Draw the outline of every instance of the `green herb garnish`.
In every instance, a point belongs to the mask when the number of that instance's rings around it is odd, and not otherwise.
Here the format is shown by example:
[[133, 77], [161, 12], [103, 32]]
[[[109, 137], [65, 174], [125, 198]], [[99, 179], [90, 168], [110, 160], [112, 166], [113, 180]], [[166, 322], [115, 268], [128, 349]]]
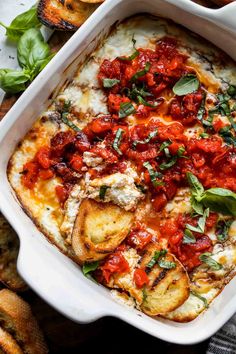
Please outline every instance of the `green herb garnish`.
[[124, 118], [136, 112], [135, 108], [132, 104], [131, 102], [123, 102], [125, 103], [121, 103], [120, 106], [119, 114], [119, 118]]
[[159, 258], [165, 256], [167, 252], [167, 250], [163, 249], [164, 250], [156, 251], [155, 251], [154, 255], [147, 265], [146, 267], [149, 268], [151, 268], [158, 262]]
[[228, 234], [230, 227], [233, 222], [233, 220], [232, 219], [226, 220], [220, 219], [222, 220], [218, 220], [216, 227], [216, 233], [217, 239], [221, 242], [225, 242], [228, 238]]
[[206, 221], [206, 219], [209, 215], [209, 208], [207, 208], [204, 212], [203, 214], [204, 215], [199, 218], [198, 223], [196, 227], [191, 225], [192, 224], [186, 224], [186, 228], [191, 231], [199, 233], [204, 233]]
[[120, 82], [121, 81], [117, 79], [113, 79], [105, 78], [103, 80], [103, 87], [106, 88], [111, 88]]
[[184, 232], [184, 236], [182, 242], [184, 244], [189, 244], [196, 243], [196, 239], [192, 232], [190, 230], [186, 228]]
[[108, 188], [110, 188], [110, 187], [106, 185], [102, 185], [99, 190], [99, 197], [102, 201], [103, 200], [105, 199], [105, 195]]
[[212, 258], [212, 254], [208, 252], [204, 253], [202, 253], [199, 257], [200, 261], [208, 265], [212, 270], [217, 270], [215, 271], [222, 269], [222, 264], [219, 263]]
[[198, 90], [200, 83], [198, 79], [195, 75], [189, 74], [180, 78], [176, 83], [173, 88], [173, 92], [178, 96], [182, 96], [193, 92], [197, 90]]
[[151, 69], [151, 64], [150, 62], [146, 62], [144, 69], [140, 71], [136, 72], [137, 73], [133, 75], [130, 80], [131, 82], [135, 81], [146, 74], [148, 71], [149, 73], [150, 67]]
[[194, 291], [190, 291], [191, 294], [196, 297], [200, 299], [204, 304], [205, 308], [206, 308], [210, 307], [208, 305], [207, 299]]
[[98, 268], [99, 264], [99, 262], [98, 261], [94, 261], [96, 262], [86, 263], [84, 264], [82, 268], [82, 271], [85, 276], [91, 280], [95, 281], [96, 282], [95, 280], [90, 273], [94, 271]]
[[132, 55], [131, 55], [127, 57], [118, 57], [119, 60], [126, 61], [131, 61], [136, 58], [139, 54], [139, 51], [135, 48], [136, 40], [133, 38], [132, 37], [133, 46], [135, 50]]
[[162, 178], [162, 174], [159, 172], [155, 171], [151, 165], [148, 161], [147, 161], [143, 163], [143, 166], [148, 170], [149, 174], [152, 184], [156, 187], [165, 184], [161, 181], [157, 181], [157, 178]]
[[158, 265], [162, 268], [167, 269], [171, 269], [176, 268], [176, 263], [171, 261], [166, 261], [163, 259], [159, 259], [158, 261]]
[[137, 148], [135, 147], [139, 144], [143, 144], [141, 145], [149, 143], [153, 137], [154, 138], [158, 133], [158, 132], [159, 131], [155, 130], [150, 133], [149, 134], [147, 138], [143, 140], [135, 140], [132, 144], [132, 148], [135, 149]]
[[121, 142], [122, 136], [124, 132], [124, 130], [120, 128], [118, 128], [117, 132], [116, 130], [116, 135], [112, 146], [116, 152], [120, 155], [122, 155], [122, 153], [119, 148], [119, 146]]

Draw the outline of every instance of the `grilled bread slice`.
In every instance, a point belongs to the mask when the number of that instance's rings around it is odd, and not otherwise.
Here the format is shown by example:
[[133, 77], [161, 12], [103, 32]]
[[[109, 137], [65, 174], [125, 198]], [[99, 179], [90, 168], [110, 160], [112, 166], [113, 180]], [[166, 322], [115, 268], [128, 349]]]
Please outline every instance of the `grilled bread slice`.
[[189, 278], [186, 271], [180, 262], [176, 258], [173, 254], [168, 253], [162, 258], [160, 258], [160, 263], [156, 262], [151, 268], [147, 268], [147, 266], [154, 256], [156, 251], [159, 252], [155, 244], [150, 244], [147, 248], [145, 254], [141, 260], [140, 267], [146, 269], [148, 274], [149, 282], [145, 289], [145, 297], [141, 305], [142, 310], [147, 314], [153, 316], [170, 312], [182, 305], [189, 295]]
[[[159, 266], [159, 264], [154, 262], [150, 269], [148, 266], [153, 258], [160, 249], [159, 245], [155, 244], [150, 244], [145, 250], [144, 254], [140, 257], [135, 249], [131, 248], [122, 253], [129, 265], [130, 270], [128, 273], [118, 274], [114, 274], [107, 285], [112, 288], [119, 288], [129, 293], [136, 301], [136, 302], [143, 312], [151, 316], [161, 315], [172, 311], [183, 304], [189, 295], [189, 279], [187, 273], [181, 264], [172, 254], [168, 253], [163, 257], [161, 259], [166, 262], [166, 266], [170, 266], [170, 261], [173, 267], [169, 269]], [[137, 268], [140, 268], [146, 272], [149, 281], [147, 285], [140, 289], [136, 285], [134, 281], [134, 273]], [[164, 265], [162, 261], [162, 266]]]
[[0, 353], [11, 354], [24, 354], [20, 347], [15, 340], [9, 333], [5, 331], [0, 327]]
[[134, 216], [133, 212], [126, 211], [116, 205], [109, 203], [96, 202], [96, 201], [90, 199], [86, 199], [82, 201], [79, 209], [72, 235], [72, 247], [78, 259], [79, 263], [90, 262], [103, 259], [106, 255], [114, 251], [118, 245], [122, 242], [129, 232]]
[[82, 25], [85, 21], [95, 10], [99, 5], [95, 3], [88, 3], [77, 0], [40, 0], [38, 6], [38, 17], [43, 24], [53, 29], [66, 30], [72, 31], [75, 30]]
[[17, 295], [11, 291], [7, 289], [0, 290], [0, 323], [3, 330], [11, 335], [21, 349], [23, 353], [32, 354], [44, 354], [48, 353], [47, 347], [42, 334], [28, 304], [24, 301]]
[[26, 283], [22, 279], [17, 272], [16, 265], [17, 258], [19, 249], [19, 241], [17, 235], [2, 215], [0, 213], [0, 255], [1, 253], [0, 262], [0, 281], [6, 285], [6, 286], [15, 291], [24, 291], [27, 287]]

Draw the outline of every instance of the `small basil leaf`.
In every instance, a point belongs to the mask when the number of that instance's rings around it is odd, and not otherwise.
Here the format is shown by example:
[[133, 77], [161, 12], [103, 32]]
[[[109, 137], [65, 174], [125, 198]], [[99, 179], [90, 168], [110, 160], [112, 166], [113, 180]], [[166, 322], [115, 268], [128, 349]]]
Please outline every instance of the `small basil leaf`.
[[89, 273], [97, 269], [99, 265], [99, 262], [97, 261], [90, 263], [85, 263], [82, 268], [82, 271], [85, 276]]
[[37, 16], [37, 7], [32, 7], [32, 8], [25, 12], [15, 17], [9, 26], [7, 26], [0, 22], [0, 26], [1, 24], [6, 30], [6, 35], [9, 39], [14, 41], [18, 41], [23, 34], [29, 29], [32, 28], [36, 28], [41, 26], [41, 24], [38, 19]]
[[189, 244], [196, 243], [196, 239], [195, 237], [189, 229], [185, 229], [184, 234], [184, 236], [182, 242], [184, 244]]
[[146, 139], [142, 140], [135, 140], [132, 145], [132, 148], [135, 149], [138, 144], [142, 144], [141, 145], [149, 143], [153, 137], [154, 138], [158, 133], [158, 132], [159, 131], [155, 130], [151, 132]]
[[182, 96], [193, 92], [197, 90], [198, 90], [200, 83], [198, 79], [195, 75], [190, 74], [180, 78], [176, 83], [173, 88], [173, 92], [178, 96]]
[[156, 108], [158, 104], [156, 103], [157, 104], [152, 104], [143, 99], [141, 96], [137, 96], [137, 97], [139, 104], [141, 104], [145, 106], [151, 107], [152, 108]]
[[148, 296], [147, 293], [145, 285], [142, 289], [142, 303], [146, 302]]
[[236, 95], [236, 86], [232, 85], [230, 85], [227, 90], [227, 93], [232, 97]]
[[64, 124], [65, 124], [75, 131], [79, 132], [80, 131], [82, 130], [73, 123], [73, 122], [68, 119], [68, 113], [63, 113], [62, 116], [62, 120]]
[[108, 188], [111, 188], [109, 186], [103, 185], [100, 187], [99, 193], [99, 197], [102, 201], [103, 200], [105, 199], [105, 195]]
[[186, 228], [194, 232], [200, 233], [204, 233], [206, 221], [206, 219], [209, 215], [209, 210], [208, 208], [204, 211], [203, 216], [200, 217], [198, 221], [197, 227], [193, 226], [189, 224], [186, 224]]
[[120, 128], [118, 128], [112, 147], [115, 149], [113, 150], [116, 150], [119, 155], [122, 155], [122, 153], [119, 148], [120, 143], [122, 138], [122, 136], [124, 132], [124, 130]]
[[231, 219], [229, 220], [220, 220], [217, 222], [216, 229], [216, 233], [217, 239], [221, 242], [225, 242], [228, 238], [228, 234], [230, 227], [233, 222], [233, 220]]
[[146, 266], [147, 268], [151, 268], [158, 262], [159, 258], [165, 256], [167, 252], [167, 250], [163, 249], [164, 250], [156, 251], [155, 251], [154, 255]]
[[192, 196], [190, 200], [191, 206], [194, 211], [199, 215], [203, 215], [203, 205], [199, 202], [197, 202], [195, 198]]
[[29, 75], [23, 71], [20, 71], [8, 69], [0, 69], [0, 86], [6, 93], [13, 94], [23, 91], [26, 89], [26, 84], [29, 80]]
[[213, 188], [206, 190], [200, 199], [201, 203], [206, 207], [213, 211], [221, 213], [225, 215], [231, 215], [236, 216], [236, 193], [233, 192], [227, 189], [221, 188]]
[[177, 161], [177, 156], [174, 156], [171, 158], [172, 159], [167, 162], [162, 163], [159, 167], [161, 170], [165, 170], [173, 166]]
[[152, 166], [148, 161], [147, 161], [143, 163], [143, 165], [148, 171], [152, 184], [156, 187], [165, 184], [161, 181], [157, 181], [157, 178], [161, 178], [164, 176], [159, 172], [155, 171]]
[[171, 269], [176, 268], [176, 263], [169, 261], [165, 261], [164, 259], [160, 259], [159, 261], [158, 259], [158, 265], [162, 268], [167, 269]]
[[133, 103], [127, 102], [123, 102], [125, 103], [121, 103], [120, 106], [119, 114], [119, 118], [124, 118], [136, 112], [136, 111], [133, 105], [131, 104]]
[[166, 140], [168, 141], [164, 141], [161, 145], [159, 149], [159, 151], [161, 151], [168, 147], [168, 146], [172, 144], [172, 141], [170, 140]]
[[130, 81], [132, 82], [137, 80], [139, 78], [143, 76], [148, 72], [149, 72], [150, 68], [151, 68], [151, 64], [150, 62], [146, 62], [145, 67], [143, 70], [139, 71], [131, 77]]
[[196, 297], [200, 299], [204, 304], [205, 308], [208, 308], [209, 306], [206, 298], [202, 296], [194, 291], [190, 291], [191, 294]]
[[198, 201], [201, 201], [197, 199], [200, 198], [201, 198], [204, 192], [204, 188], [202, 184], [200, 182], [197, 177], [190, 172], [187, 172], [186, 174], [188, 182], [190, 186], [192, 194], [195, 196]]
[[200, 261], [208, 265], [212, 270], [217, 270], [215, 271], [222, 269], [222, 265], [216, 261], [212, 258], [212, 254], [208, 252], [204, 253], [202, 253], [199, 257]]
[[106, 88], [111, 88], [120, 82], [121, 81], [117, 79], [113, 79], [105, 78], [103, 80], [103, 87]]

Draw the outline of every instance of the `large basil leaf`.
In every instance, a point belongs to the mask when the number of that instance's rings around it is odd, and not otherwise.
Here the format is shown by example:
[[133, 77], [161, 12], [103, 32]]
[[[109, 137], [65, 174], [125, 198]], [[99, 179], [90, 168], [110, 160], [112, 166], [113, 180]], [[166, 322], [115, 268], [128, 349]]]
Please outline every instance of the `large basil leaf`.
[[201, 202], [205, 207], [210, 208], [211, 211], [218, 212], [225, 215], [231, 215], [236, 216], [236, 193], [233, 192], [227, 189], [221, 188], [212, 188], [207, 190], [206, 190], [201, 198]]
[[19, 15], [13, 20], [9, 26], [7, 26], [0, 22], [0, 25], [4, 27], [6, 30], [6, 35], [9, 39], [14, 41], [18, 41], [23, 34], [29, 29], [32, 28], [36, 28], [41, 26], [41, 24], [38, 19], [37, 16], [37, 7], [32, 7], [32, 8], [25, 12]]
[[17, 50], [17, 54], [19, 63], [22, 67], [28, 69], [31, 74], [31, 80], [41, 71], [42, 66], [45, 66], [45, 59], [49, 61], [51, 57], [49, 45], [45, 43], [42, 35], [40, 30], [31, 28], [25, 32], [23, 36], [20, 38]]
[[200, 83], [198, 79], [195, 75], [189, 74], [180, 78], [176, 83], [173, 88], [173, 92], [178, 96], [182, 96], [193, 92], [197, 90], [198, 90]]
[[10, 93], [12, 94], [20, 92], [25, 90], [26, 88], [26, 84], [29, 80], [29, 76], [23, 71], [20, 71], [8, 69], [0, 69], [0, 86], [6, 93]]

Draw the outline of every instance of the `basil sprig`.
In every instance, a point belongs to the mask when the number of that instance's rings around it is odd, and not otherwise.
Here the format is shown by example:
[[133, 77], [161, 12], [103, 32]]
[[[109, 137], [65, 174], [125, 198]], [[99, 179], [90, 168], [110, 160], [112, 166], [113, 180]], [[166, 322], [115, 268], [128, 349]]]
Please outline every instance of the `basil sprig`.
[[147, 161], [143, 163], [143, 166], [147, 169], [152, 183], [154, 187], [160, 186], [165, 184], [161, 181], [157, 181], [157, 178], [161, 179], [164, 176], [159, 172], [154, 170], [151, 164]]
[[99, 266], [99, 262], [98, 261], [94, 261], [96, 262], [86, 263], [84, 264], [82, 268], [82, 271], [83, 273], [87, 278], [96, 282], [94, 278], [92, 277], [91, 272], [95, 271], [98, 267]]
[[116, 152], [120, 155], [122, 155], [122, 153], [120, 149], [119, 148], [120, 143], [122, 139], [122, 136], [124, 132], [124, 130], [120, 128], [117, 129], [119, 130], [117, 130], [115, 138], [113, 143], [112, 146]]
[[47, 64], [51, 59], [53, 55], [50, 50], [50, 48], [47, 43], [45, 43], [40, 30], [31, 28], [26, 31], [20, 38], [18, 44], [17, 51], [17, 55], [19, 63], [23, 70], [0, 69], [0, 86], [5, 92], [10, 93], [16, 93], [26, 90], [27, 84], [31, 82]]
[[191, 74], [187, 74], [189, 75], [182, 76], [176, 83], [173, 88], [173, 92], [178, 96], [182, 96], [193, 92], [197, 90], [198, 90], [200, 83], [198, 79], [195, 75]]
[[186, 228], [191, 231], [199, 233], [204, 233], [206, 221], [206, 219], [209, 215], [209, 208], [207, 208], [204, 212], [203, 214], [204, 215], [199, 218], [198, 223], [196, 227], [191, 225], [192, 224], [186, 224]]
[[106, 88], [111, 88], [120, 82], [120, 80], [116, 79], [104, 78], [103, 81], [103, 87]]
[[99, 193], [99, 197], [102, 201], [103, 200], [105, 199], [105, 195], [108, 188], [110, 188], [110, 187], [106, 185], [102, 185], [100, 188]]
[[216, 233], [217, 239], [221, 242], [225, 242], [227, 240], [229, 235], [228, 234], [230, 227], [233, 222], [233, 220], [232, 219], [226, 220], [220, 219], [222, 220], [218, 220], [216, 227]]
[[163, 249], [164, 250], [156, 251], [155, 251], [154, 255], [146, 266], [147, 268], [151, 268], [158, 262], [159, 258], [165, 256], [167, 252], [167, 250]]
[[20, 38], [28, 29], [33, 28], [38, 28], [42, 25], [38, 19], [37, 14], [37, 8], [38, 7], [34, 6], [32, 8], [25, 12], [15, 17], [9, 26], [6, 25], [1, 22], [0, 21], [0, 25], [4, 27], [6, 30], [6, 35], [10, 40], [14, 41], [18, 41]]
[[194, 210], [196, 211], [201, 208], [202, 204], [205, 207], [210, 209], [210, 211], [217, 212], [221, 213], [225, 215], [231, 215], [236, 216], [236, 194], [230, 190], [222, 188], [211, 188], [206, 191], [195, 175], [187, 171], [187, 177], [189, 184], [191, 188], [192, 195], [191, 204]]
[[212, 270], [217, 270], [215, 271], [222, 269], [223, 266], [212, 258], [212, 254], [208, 252], [204, 252], [206, 253], [202, 253], [199, 257], [200, 261], [208, 265]]
[[188, 229], [186, 228], [184, 232], [184, 234], [182, 242], [184, 244], [189, 244], [196, 243], [196, 239], [192, 232]]
[[130, 102], [125, 102], [120, 104], [120, 109], [118, 114], [119, 116], [119, 118], [124, 118], [136, 112], [136, 110], [132, 103]]
[[132, 148], [135, 149], [137, 148], [135, 147], [139, 144], [141, 144], [141, 145], [149, 143], [158, 133], [157, 129], [149, 133], [148, 137], [146, 139], [142, 140], [135, 140], [132, 144]]
[[191, 290], [190, 293], [194, 296], [198, 298], [204, 303], [204, 307], [207, 308], [209, 307], [207, 300], [207, 299], [196, 292]]
[[145, 65], [144, 69], [140, 71], [136, 72], [137, 73], [133, 75], [130, 80], [131, 82], [135, 81], [146, 74], [147, 73], [148, 73], [151, 67], [151, 63], [150, 62], [146, 62]]

